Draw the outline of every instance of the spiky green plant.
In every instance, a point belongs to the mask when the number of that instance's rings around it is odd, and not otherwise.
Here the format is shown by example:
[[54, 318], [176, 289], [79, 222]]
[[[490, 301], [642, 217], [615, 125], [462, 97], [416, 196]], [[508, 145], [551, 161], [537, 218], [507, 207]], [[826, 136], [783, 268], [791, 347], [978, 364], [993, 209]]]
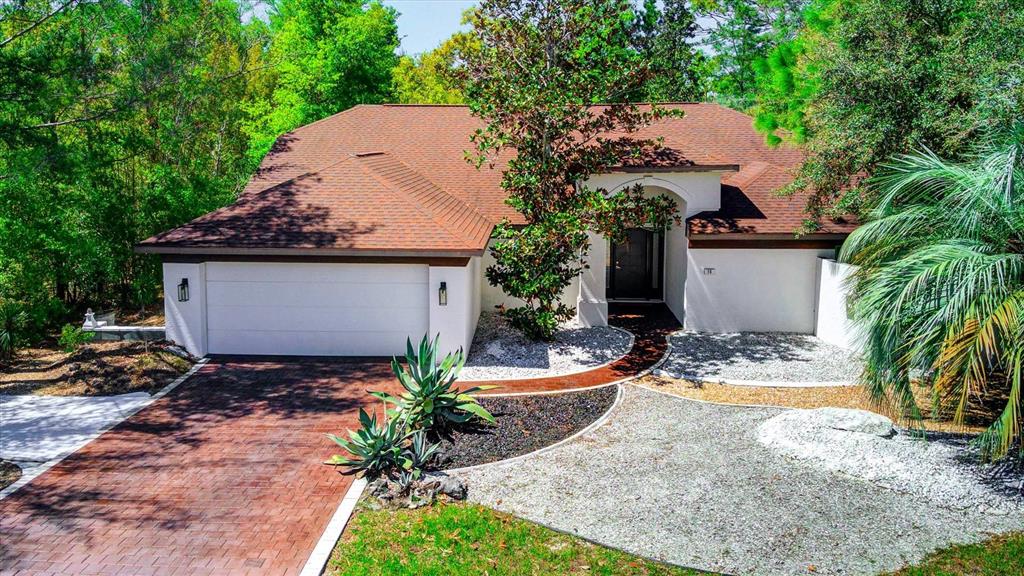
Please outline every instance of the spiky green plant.
[[461, 348], [457, 352], [447, 354], [438, 364], [437, 359], [439, 335], [431, 342], [425, 334], [419, 345], [418, 351], [413, 348], [411, 340], [407, 338], [406, 364], [402, 366], [397, 357], [392, 359], [391, 368], [405, 390], [399, 397], [382, 392], [370, 393], [395, 407], [390, 416], [406, 420], [410, 429], [439, 430], [454, 424], [466, 423], [475, 417], [494, 424], [494, 417], [470, 394], [494, 388], [494, 386], [476, 386], [461, 390], [453, 386], [465, 362], [465, 355]]
[[348, 473], [362, 473], [367, 476], [373, 478], [383, 475], [388, 476], [399, 470], [408, 470], [414, 465], [407, 452], [407, 440], [410, 435], [404, 423], [396, 418], [380, 424], [375, 414], [370, 414], [361, 408], [359, 413], [360, 429], [356, 431], [348, 430], [348, 439], [332, 434], [327, 434], [329, 438], [348, 452], [349, 456], [335, 455], [323, 463], [330, 465], [346, 467]]
[[998, 139], [968, 162], [947, 162], [928, 151], [896, 157], [872, 182], [881, 195], [867, 222], [852, 234], [841, 249], [841, 260], [860, 266], [852, 278], [853, 316], [864, 330], [866, 368], [863, 378], [873, 397], [913, 420], [923, 418], [911, 389], [918, 380], [931, 386], [933, 411], [951, 411], [957, 423], [963, 423], [969, 409], [994, 399], [1000, 402], [998, 415], [977, 441], [984, 457], [1000, 458], [1020, 439], [1024, 362], [1024, 125], [1005, 138]]
[[13, 357], [15, 350], [19, 346], [23, 331], [28, 323], [28, 316], [20, 304], [10, 301], [0, 301], [0, 361], [7, 360]]

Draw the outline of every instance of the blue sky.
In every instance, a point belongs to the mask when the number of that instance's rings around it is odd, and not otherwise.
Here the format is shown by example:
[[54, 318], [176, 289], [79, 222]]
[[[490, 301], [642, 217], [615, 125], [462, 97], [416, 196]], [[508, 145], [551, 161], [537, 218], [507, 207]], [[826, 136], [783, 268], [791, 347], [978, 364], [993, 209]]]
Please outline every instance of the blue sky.
[[401, 39], [401, 51], [409, 55], [419, 54], [434, 48], [460, 28], [461, 15], [464, 10], [476, 4], [477, 0], [383, 0], [384, 4], [395, 8], [399, 11], [398, 26]]

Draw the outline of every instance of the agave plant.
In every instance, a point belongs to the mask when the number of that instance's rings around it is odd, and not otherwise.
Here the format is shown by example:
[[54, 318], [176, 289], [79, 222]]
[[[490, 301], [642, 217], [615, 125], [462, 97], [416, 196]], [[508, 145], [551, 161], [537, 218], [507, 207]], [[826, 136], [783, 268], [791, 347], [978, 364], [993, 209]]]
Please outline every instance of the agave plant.
[[495, 388], [492, 386], [478, 386], [460, 390], [454, 384], [465, 362], [465, 356], [461, 348], [457, 352], [448, 354], [438, 364], [437, 360], [438, 336], [431, 342], [426, 335], [421, 340], [418, 350], [414, 350], [411, 340], [407, 339], [406, 363], [404, 367], [396, 357], [392, 359], [391, 368], [405, 390], [399, 397], [382, 392], [370, 392], [375, 396], [396, 407], [390, 414], [396, 419], [402, 418], [411, 429], [437, 430], [446, 428], [453, 424], [464, 423], [476, 418], [493, 423], [495, 418], [477, 402], [472, 393]]
[[404, 422], [394, 418], [385, 423], [379, 423], [375, 414], [369, 414], [360, 408], [359, 419], [361, 427], [358, 431], [348, 431], [348, 439], [332, 434], [326, 436], [348, 452], [350, 456], [333, 455], [325, 464], [346, 467], [348, 473], [362, 473], [367, 476], [373, 478], [383, 475], [390, 475], [397, 470], [409, 470], [414, 464], [407, 451], [407, 440], [410, 436]]
[[905, 416], [918, 419], [923, 417], [912, 392], [916, 382], [931, 385], [934, 409], [952, 413], [961, 424], [971, 408], [996, 401], [998, 415], [977, 441], [984, 455], [994, 459], [1006, 454], [1020, 438], [1024, 366], [1024, 127], [1019, 127], [1014, 134], [965, 163], [947, 163], [929, 151], [898, 157], [873, 181], [881, 197], [866, 223], [849, 236], [841, 252], [841, 258], [860, 267], [852, 278], [853, 318], [864, 328], [866, 367], [863, 378], [873, 396]]

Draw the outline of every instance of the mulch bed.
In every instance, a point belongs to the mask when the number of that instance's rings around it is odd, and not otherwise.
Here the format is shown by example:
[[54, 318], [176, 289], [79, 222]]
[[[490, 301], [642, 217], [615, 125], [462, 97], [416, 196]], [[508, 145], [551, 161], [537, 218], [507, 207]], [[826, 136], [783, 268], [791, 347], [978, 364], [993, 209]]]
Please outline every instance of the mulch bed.
[[168, 351], [169, 343], [162, 342], [107, 341], [90, 343], [69, 354], [54, 346], [47, 346], [19, 351], [10, 365], [0, 366], [0, 394], [15, 394], [105, 396], [140, 391], [155, 392], [188, 370], [193, 363]]
[[487, 463], [522, 455], [553, 444], [578, 432], [601, 417], [614, 404], [618, 386], [606, 386], [601, 388], [558, 394], [480, 398], [480, 403], [496, 417], [496, 425], [484, 425], [452, 432], [448, 438], [443, 439], [432, 466], [437, 469], [451, 469]]
[[13, 463], [5, 460], [0, 460], [0, 491], [20, 479], [22, 473], [20, 468]]

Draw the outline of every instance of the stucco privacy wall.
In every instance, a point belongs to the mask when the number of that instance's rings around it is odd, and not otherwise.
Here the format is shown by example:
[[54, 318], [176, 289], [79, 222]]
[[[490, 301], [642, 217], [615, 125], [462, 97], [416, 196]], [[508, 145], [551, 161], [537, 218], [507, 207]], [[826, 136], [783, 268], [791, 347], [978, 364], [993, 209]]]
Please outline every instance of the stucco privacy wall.
[[[206, 285], [205, 270], [205, 263], [165, 263], [163, 265], [163, 280], [166, 338], [182, 346], [191, 354], [198, 357], [206, 355], [207, 345], [205, 290]], [[187, 279], [189, 287], [189, 300], [182, 302], [178, 300], [178, 285], [183, 279]]]
[[689, 249], [688, 254], [688, 271], [685, 287], [685, 328], [698, 331], [725, 333], [738, 331], [815, 333], [815, 308], [817, 297], [817, 278], [818, 258], [832, 255], [834, 250], [796, 249]]
[[847, 300], [848, 292], [847, 280], [856, 269], [853, 265], [841, 263], [829, 258], [820, 258], [818, 262], [818, 278], [817, 311], [815, 335], [822, 340], [831, 344], [853, 350], [860, 350], [862, 346], [858, 333], [848, 314]]

